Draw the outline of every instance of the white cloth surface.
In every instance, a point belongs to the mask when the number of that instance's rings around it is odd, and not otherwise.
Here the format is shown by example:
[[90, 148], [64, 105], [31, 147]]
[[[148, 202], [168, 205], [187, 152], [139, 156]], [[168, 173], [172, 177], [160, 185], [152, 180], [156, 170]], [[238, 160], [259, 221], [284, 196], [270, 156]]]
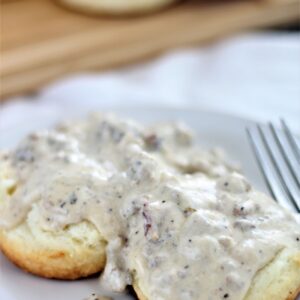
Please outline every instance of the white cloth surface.
[[298, 33], [289, 34], [275, 33], [259, 33], [240, 36], [221, 41], [208, 46], [188, 49], [179, 49], [166, 54], [153, 61], [108, 72], [88, 74], [79, 74], [57, 81], [40, 91], [34, 100], [23, 97], [19, 97], [2, 105], [0, 112], [0, 133], [9, 130], [25, 121], [34, 122], [34, 114], [46, 113], [55, 114], [60, 118], [66, 111], [75, 110], [85, 111], [107, 109], [123, 106], [136, 107], [144, 106], [187, 108], [195, 108], [226, 113], [261, 121], [277, 121], [280, 117], [285, 118], [287, 122], [295, 132], [300, 133], [300, 37]]

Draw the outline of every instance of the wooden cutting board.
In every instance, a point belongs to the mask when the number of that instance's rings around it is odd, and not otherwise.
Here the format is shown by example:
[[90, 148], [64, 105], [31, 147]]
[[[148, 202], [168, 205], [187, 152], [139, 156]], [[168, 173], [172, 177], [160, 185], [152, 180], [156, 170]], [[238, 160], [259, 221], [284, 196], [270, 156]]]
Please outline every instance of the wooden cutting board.
[[49, 0], [1, 0], [1, 83], [0, 96], [3, 100], [8, 96], [32, 91], [55, 79], [67, 74], [77, 72], [108, 69], [151, 57], [173, 47], [189, 46], [195, 44], [206, 43], [214, 39], [225, 36], [231, 33], [247, 29], [285, 23], [297, 20], [300, 14], [299, 0], [250, 0], [246, 1], [228, 0], [211, 0], [185, 1], [156, 14], [141, 17], [127, 18], [92, 17], [73, 12], [61, 7]]

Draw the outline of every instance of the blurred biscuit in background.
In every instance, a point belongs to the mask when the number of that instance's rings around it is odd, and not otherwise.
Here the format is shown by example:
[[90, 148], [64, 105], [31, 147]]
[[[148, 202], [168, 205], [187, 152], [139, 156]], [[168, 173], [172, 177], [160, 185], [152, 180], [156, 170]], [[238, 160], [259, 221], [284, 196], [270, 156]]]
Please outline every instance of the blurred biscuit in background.
[[136, 15], [140, 14], [153, 12], [157, 10], [161, 9], [169, 5], [178, 1], [179, 0], [58, 0], [58, 2], [64, 5], [82, 12], [94, 14], [120, 15]]

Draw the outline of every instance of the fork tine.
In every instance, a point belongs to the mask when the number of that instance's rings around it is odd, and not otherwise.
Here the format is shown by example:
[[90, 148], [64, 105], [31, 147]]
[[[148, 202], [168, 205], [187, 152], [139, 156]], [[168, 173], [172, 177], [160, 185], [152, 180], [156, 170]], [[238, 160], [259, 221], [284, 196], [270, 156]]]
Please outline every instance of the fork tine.
[[272, 170], [268, 161], [269, 158], [263, 145], [260, 145], [257, 137], [261, 137], [258, 135], [256, 138], [252, 129], [246, 128], [247, 135], [255, 157], [264, 179], [268, 188], [273, 199], [278, 202], [283, 206], [290, 209], [294, 210], [296, 207], [286, 200], [287, 197], [285, 191], [280, 188], [279, 182], [274, 175], [274, 171]]
[[281, 124], [285, 133], [292, 148], [298, 161], [299, 164], [300, 162], [300, 151], [296, 141], [294, 137], [289, 128], [283, 119], [281, 119]]
[[256, 159], [259, 167], [261, 171], [268, 188], [272, 196], [276, 201], [277, 199], [276, 194], [272, 187], [272, 186], [269, 180], [268, 173], [263, 161], [262, 156], [259, 150], [259, 148], [256, 142], [255, 143], [255, 139], [252, 134], [252, 133], [249, 128], [246, 128], [246, 131]]
[[284, 143], [282, 139], [280, 138], [278, 130], [276, 130], [273, 124], [269, 123], [269, 126], [273, 135], [275, 141], [279, 148], [284, 159], [290, 171], [293, 176], [295, 181], [297, 184], [298, 188], [300, 188], [300, 165], [298, 161], [297, 160], [296, 156], [294, 152], [292, 153], [286, 149], [287, 147]]
[[283, 166], [283, 160], [280, 153], [276, 153], [272, 147], [271, 147], [266, 134], [263, 130], [261, 126], [257, 125], [258, 129], [259, 132], [265, 147], [268, 153], [274, 167], [281, 182], [281, 184], [285, 192], [288, 196], [290, 200], [298, 212], [300, 212], [300, 200], [299, 193], [294, 187], [292, 180], [292, 176], [288, 176], [290, 175], [288, 170], [282, 171], [285, 166], [284, 164]]

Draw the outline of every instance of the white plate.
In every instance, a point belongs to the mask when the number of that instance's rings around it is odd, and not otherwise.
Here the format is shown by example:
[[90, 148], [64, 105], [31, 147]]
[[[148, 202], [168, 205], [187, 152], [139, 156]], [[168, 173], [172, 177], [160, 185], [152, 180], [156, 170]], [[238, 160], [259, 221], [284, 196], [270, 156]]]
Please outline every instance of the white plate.
[[[122, 116], [130, 117], [138, 121], [146, 123], [165, 120], [182, 120], [192, 127], [197, 133], [199, 139], [199, 143], [206, 147], [215, 146], [219, 146], [225, 149], [231, 159], [240, 163], [244, 172], [249, 179], [257, 188], [266, 192], [266, 190], [263, 180], [257, 167], [245, 134], [245, 126], [253, 126], [253, 122], [235, 117], [207, 112], [187, 110], [135, 109], [123, 109], [116, 112]], [[0, 255], [0, 300], [81, 300], [92, 292], [99, 292], [100, 290], [97, 284], [97, 278], [81, 280], [72, 282], [51, 280], [39, 278], [23, 272], [10, 263], [3, 255]], [[45, 128], [50, 126], [63, 116], [66, 118], [79, 115], [88, 110], [84, 108], [81, 110], [67, 111], [61, 112], [44, 110], [32, 112], [28, 122], [28, 116], [18, 120], [18, 124], [11, 124], [10, 127], [0, 131], [0, 147], [10, 147], [17, 143], [20, 138], [25, 134], [35, 129]], [[131, 296], [119, 295], [114, 299], [133, 299]]]

